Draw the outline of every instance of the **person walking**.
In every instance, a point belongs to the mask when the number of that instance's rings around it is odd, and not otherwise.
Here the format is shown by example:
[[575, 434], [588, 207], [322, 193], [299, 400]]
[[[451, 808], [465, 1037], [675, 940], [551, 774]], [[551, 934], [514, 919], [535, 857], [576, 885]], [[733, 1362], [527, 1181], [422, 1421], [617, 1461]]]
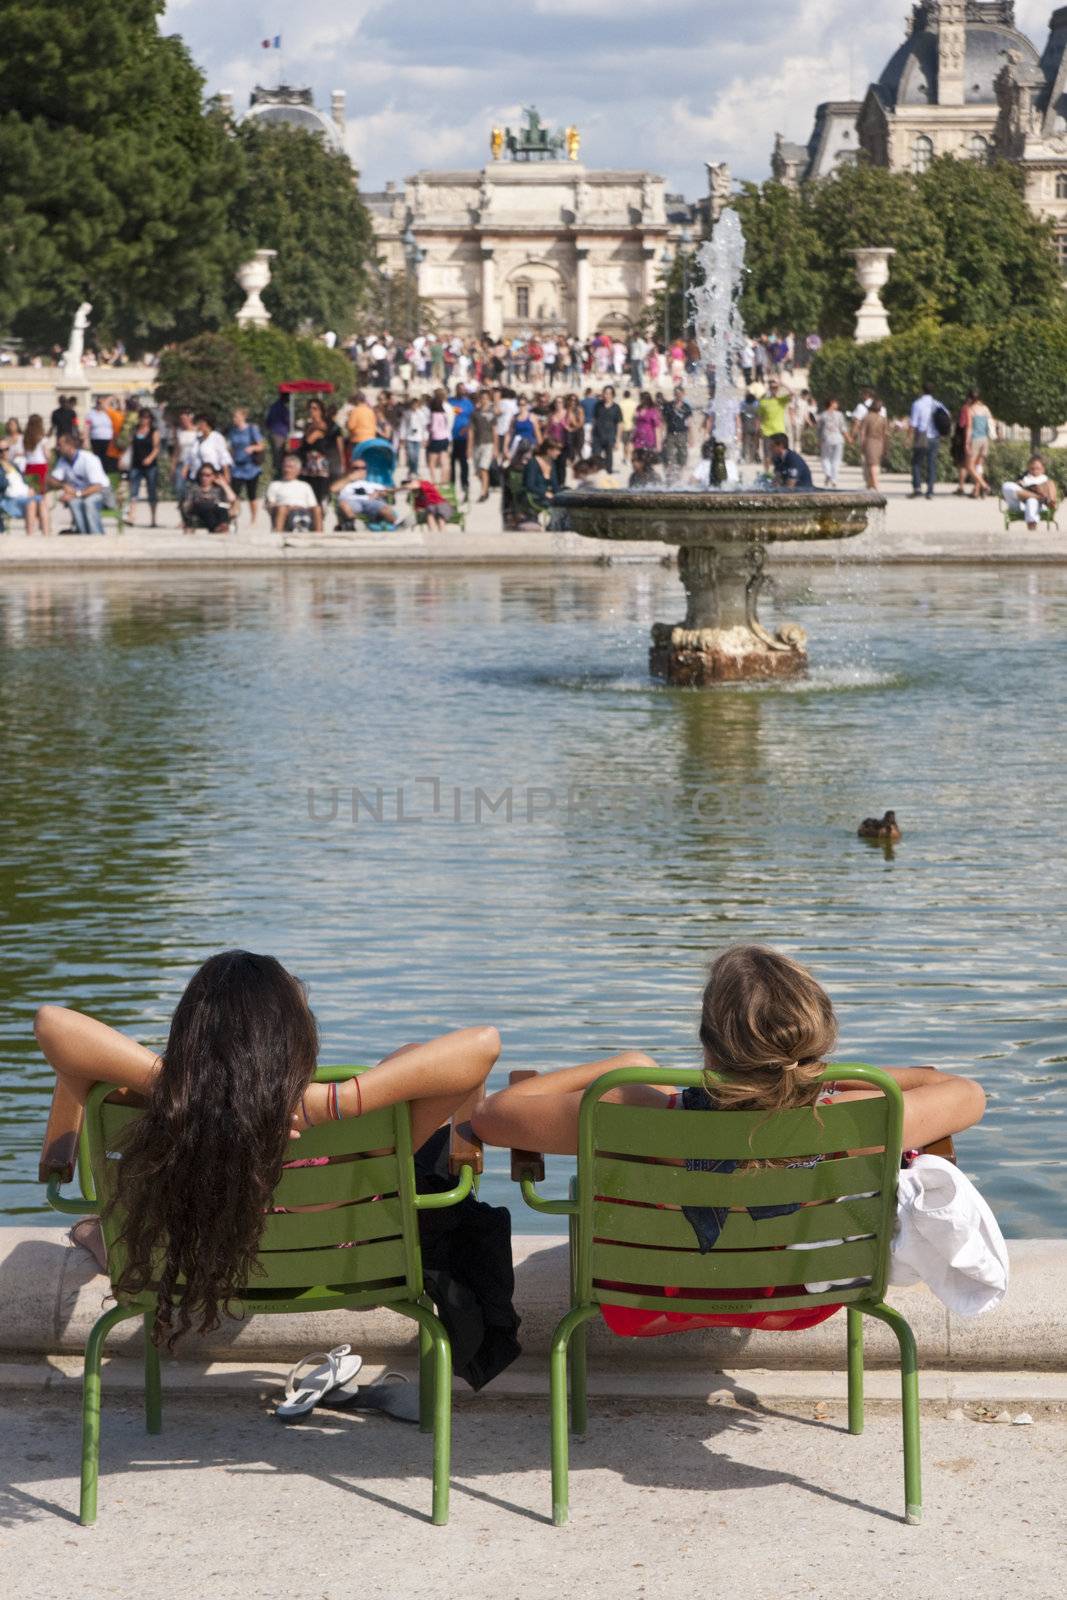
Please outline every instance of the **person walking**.
[[323, 506], [329, 495], [331, 482], [343, 473], [340, 432], [329, 411], [321, 400], [313, 398], [309, 404], [305, 427], [298, 449], [302, 467], [301, 476], [311, 487], [319, 507]]
[[[773, 450], [772, 441], [779, 435], [788, 435], [788, 417], [791, 396], [787, 392], [783, 392], [781, 383], [777, 376], [772, 376], [767, 383], [767, 391], [759, 400], [758, 404], [764, 465], [770, 467]], [[765, 348], [761, 342], [755, 345], [757, 366], [759, 362], [759, 351]]]
[[104, 396], [97, 395], [86, 417], [85, 428], [85, 443], [107, 471], [112, 443], [115, 435], [115, 427], [111, 416], [104, 404]]
[[659, 459], [662, 448], [664, 425], [663, 417], [650, 392], [644, 389], [640, 395], [634, 420], [633, 451], [634, 457], [641, 453], [651, 460]]
[[989, 451], [993, 421], [992, 413], [976, 389], [969, 394], [970, 412], [970, 471], [975, 483], [975, 496], [981, 499], [991, 494], [991, 487], [985, 475], [985, 468]]
[[969, 393], [957, 414], [952, 435], [951, 450], [953, 462], [957, 469], [958, 479], [957, 487], [954, 493], [958, 498], [966, 495], [966, 481], [970, 474], [971, 442], [971, 397]]
[[884, 406], [878, 396], [872, 394], [864, 403], [864, 414], [857, 429], [857, 442], [860, 449], [864, 471], [865, 485], [868, 490], [879, 491], [879, 474], [887, 453], [889, 436], [889, 420]]
[[614, 388], [610, 384], [604, 388], [603, 393], [594, 410], [592, 425], [592, 452], [603, 457], [608, 473], [613, 471], [614, 452], [622, 420], [622, 413], [616, 401]]
[[130, 527], [135, 526], [135, 510], [142, 484], [145, 488], [150, 514], [150, 527], [155, 528], [157, 524], [160, 434], [154, 415], [150, 409], [144, 407], [139, 410], [134, 430], [130, 440], [129, 499], [127, 521]]
[[576, 465], [583, 459], [585, 447], [585, 437], [586, 429], [585, 416], [577, 395], [571, 394], [566, 401], [566, 462], [573, 476]]
[[[470, 425], [474, 459], [474, 468], [478, 475], [481, 491], [479, 503], [483, 503], [490, 498], [491, 474], [496, 453], [496, 423], [491, 393], [485, 388], [478, 393], [476, 408], [471, 418]], [[554, 403], [562, 409], [562, 399]]]
[[680, 476], [687, 466], [690, 442], [690, 426], [693, 413], [692, 408], [685, 398], [684, 388], [679, 384], [674, 390], [673, 399], [663, 407], [664, 436], [663, 441], [663, 458], [667, 477]]
[[445, 483], [449, 478], [448, 459], [451, 444], [452, 414], [442, 387], [434, 391], [429, 404], [427, 451], [427, 468], [430, 481], [438, 485]]
[[454, 485], [458, 474], [461, 493], [464, 499], [470, 499], [470, 484], [471, 428], [475, 407], [464, 386], [461, 382], [457, 387], [452, 403], [451, 464], [451, 477]]
[[934, 397], [931, 383], [925, 380], [922, 394], [913, 404], [910, 417], [910, 425], [912, 432], [912, 498], [921, 498], [923, 493], [922, 485], [925, 477], [927, 500], [934, 497], [938, 466], [938, 459], [941, 440], [952, 429], [952, 419], [945, 406]]
[[818, 416], [818, 433], [821, 462], [826, 488], [837, 489], [848, 429], [848, 423], [835, 396], [830, 396], [823, 410]]
[[233, 412], [233, 422], [228, 434], [228, 444], [233, 457], [231, 483], [235, 496], [235, 516], [239, 517], [239, 503], [243, 492], [249, 502], [251, 525], [256, 523], [259, 507], [258, 492], [266, 444], [259, 426], [250, 422], [246, 407], [236, 407]]

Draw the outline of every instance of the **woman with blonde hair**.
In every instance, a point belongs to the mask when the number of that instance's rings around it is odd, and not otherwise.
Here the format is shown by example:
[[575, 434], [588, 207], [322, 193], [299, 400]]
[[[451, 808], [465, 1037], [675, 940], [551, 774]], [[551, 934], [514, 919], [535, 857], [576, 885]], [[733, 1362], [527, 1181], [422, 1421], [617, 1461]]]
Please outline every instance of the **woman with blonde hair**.
[[[729, 948], [713, 963], [703, 999], [699, 1033], [706, 1086], [677, 1093], [640, 1082], [609, 1090], [604, 1100], [648, 1109], [649, 1115], [677, 1109], [692, 1111], [762, 1111], [773, 1113], [872, 1097], [881, 1092], [859, 1082], [824, 1084], [821, 1077], [837, 1042], [837, 1023], [829, 996], [813, 976], [792, 959], [758, 945]], [[577, 1153], [580, 1108], [584, 1092], [601, 1077], [621, 1068], [655, 1069], [658, 1063], [641, 1051], [626, 1051], [611, 1058], [527, 1079], [491, 1096], [471, 1119], [478, 1135], [488, 1143], [568, 1156]], [[924, 1147], [975, 1124], [983, 1114], [986, 1096], [978, 1083], [930, 1068], [887, 1068], [904, 1093], [903, 1147]], [[605, 1323], [619, 1335], [644, 1336], [722, 1325], [792, 1331], [814, 1326], [837, 1312], [838, 1305], [753, 1312], [664, 1313], [604, 1305]], [[705, 1229], [715, 1218], [688, 1213], [696, 1241], [705, 1248]], [[709, 1290], [701, 1298], [729, 1298], [733, 1292]], [[685, 1163], [693, 1170], [706, 1170], [700, 1161]], [[759, 1295], [773, 1301], [772, 1289]]]

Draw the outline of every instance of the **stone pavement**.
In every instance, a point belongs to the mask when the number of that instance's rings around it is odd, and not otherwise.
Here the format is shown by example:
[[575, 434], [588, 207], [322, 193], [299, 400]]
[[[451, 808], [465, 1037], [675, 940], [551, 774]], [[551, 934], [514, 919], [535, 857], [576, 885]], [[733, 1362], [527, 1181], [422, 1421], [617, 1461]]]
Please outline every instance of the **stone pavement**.
[[1000, 1600], [1006, 1594], [1048, 1600], [1063, 1593], [1067, 1483], [1067, 1421], [1036, 1411], [1031, 1426], [991, 1425], [962, 1412], [923, 1418], [925, 1521], [921, 1527], [904, 1526], [899, 1417], [870, 1413], [863, 1437], [848, 1436], [842, 1405], [783, 1404], [763, 1407], [730, 1396], [710, 1405], [600, 1402], [592, 1407], [588, 1437], [573, 1443], [570, 1526], [550, 1525], [546, 1402], [468, 1397], [456, 1406], [451, 1523], [444, 1529], [429, 1525], [431, 1440], [388, 1419], [326, 1418], [288, 1429], [276, 1423], [254, 1385], [244, 1398], [167, 1396], [162, 1435], [146, 1436], [138, 1405], [105, 1381], [99, 1520], [91, 1530], [76, 1524], [79, 1418], [74, 1395], [5, 1396], [0, 1414], [0, 1592], [11, 1597], [55, 1586], [80, 1600], [164, 1591], [198, 1600], [238, 1594], [253, 1600], [331, 1600], [469, 1596], [508, 1600], [587, 1596], [595, 1600], [781, 1599], [807, 1595], [879, 1600], [889, 1591], [945, 1600]]
[[[665, 545], [587, 540], [571, 534], [504, 532], [501, 527], [498, 493], [485, 504], [470, 503], [465, 530], [435, 534], [413, 528], [393, 533], [283, 537], [269, 532], [263, 512], [254, 533], [243, 520], [238, 533], [227, 536], [181, 534], [173, 502], [161, 505], [159, 530], [146, 528], [147, 506], [137, 508], [141, 526], [97, 538], [59, 537], [29, 539], [16, 531], [0, 537], [0, 571], [52, 568], [105, 570], [136, 566], [152, 568], [216, 565], [461, 563], [466, 564], [533, 563], [560, 565], [608, 560], [664, 559]], [[859, 562], [1067, 564], [1067, 509], [1063, 514], [1063, 532], [1028, 533], [1020, 524], [1007, 534], [995, 499], [977, 503], [957, 497], [944, 485], [932, 501], [909, 499], [910, 483], [902, 476], [887, 476], [883, 485], [888, 504], [884, 517], [876, 516], [867, 532], [854, 540], [784, 544], [773, 547], [774, 564]], [[859, 469], [843, 469], [842, 488], [862, 488]]]

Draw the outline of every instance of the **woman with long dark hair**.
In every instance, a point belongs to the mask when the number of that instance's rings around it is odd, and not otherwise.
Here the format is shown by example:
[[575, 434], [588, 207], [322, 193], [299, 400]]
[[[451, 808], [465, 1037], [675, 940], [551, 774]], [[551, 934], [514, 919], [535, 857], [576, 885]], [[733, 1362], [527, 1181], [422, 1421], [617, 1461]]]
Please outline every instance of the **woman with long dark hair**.
[[299, 1132], [336, 1116], [354, 1116], [407, 1101], [411, 1106], [413, 1145], [418, 1148], [459, 1109], [477, 1098], [500, 1051], [500, 1039], [494, 1027], [470, 1028], [398, 1050], [332, 1094], [330, 1087], [312, 1083], [320, 1041], [304, 985], [273, 958], [235, 949], [209, 958], [192, 977], [174, 1012], [166, 1046], [160, 1056], [90, 1016], [48, 1004], [37, 1012], [34, 1033], [59, 1082], [49, 1133], [77, 1126], [91, 1086], [104, 1081], [146, 1096], [146, 1109], [123, 1151], [116, 1202], [126, 1217], [123, 1236], [125, 1261], [116, 1289], [132, 1296], [154, 1286], [159, 1299], [155, 1337], [171, 1346], [190, 1329], [206, 1333], [217, 1326], [227, 1304], [249, 1280], [271, 1199], [287, 1160], [299, 1155]]
[[321, 508], [328, 496], [331, 482], [342, 474], [340, 432], [331, 413], [320, 399], [314, 398], [309, 403], [306, 424], [298, 449], [302, 465], [302, 477], [311, 487]]

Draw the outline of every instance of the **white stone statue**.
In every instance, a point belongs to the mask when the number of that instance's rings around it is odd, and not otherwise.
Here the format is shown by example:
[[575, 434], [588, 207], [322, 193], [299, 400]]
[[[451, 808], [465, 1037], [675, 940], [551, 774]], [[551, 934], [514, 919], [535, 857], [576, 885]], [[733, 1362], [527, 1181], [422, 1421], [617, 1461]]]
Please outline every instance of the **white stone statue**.
[[851, 251], [855, 259], [857, 279], [866, 296], [857, 316], [855, 339], [857, 343], [862, 344], [885, 338], [890, 334], [889, 319], [881, 299], [881, 293], [888, 281], [890, 270], [889, 264], [896, 251], [888, 248], [866, 248]]
[[253, 257], [241, 264], [234, 276], [246, 295], [246, 299], [236, 316], [237, 325], [264, 328], [270, 325], [271, 317], [262, 300], [262, 293], [268, 286], [271, 280], [270, 262], [277, 254], [275, 250], [264, 249], [256, 251]]
[[83, 367], [85, 336], [92, 310], [92, 303], [82, 302], [76, 312], [72, 326], [68, 346], [61, 363], [67, 379], [82, 375]]

